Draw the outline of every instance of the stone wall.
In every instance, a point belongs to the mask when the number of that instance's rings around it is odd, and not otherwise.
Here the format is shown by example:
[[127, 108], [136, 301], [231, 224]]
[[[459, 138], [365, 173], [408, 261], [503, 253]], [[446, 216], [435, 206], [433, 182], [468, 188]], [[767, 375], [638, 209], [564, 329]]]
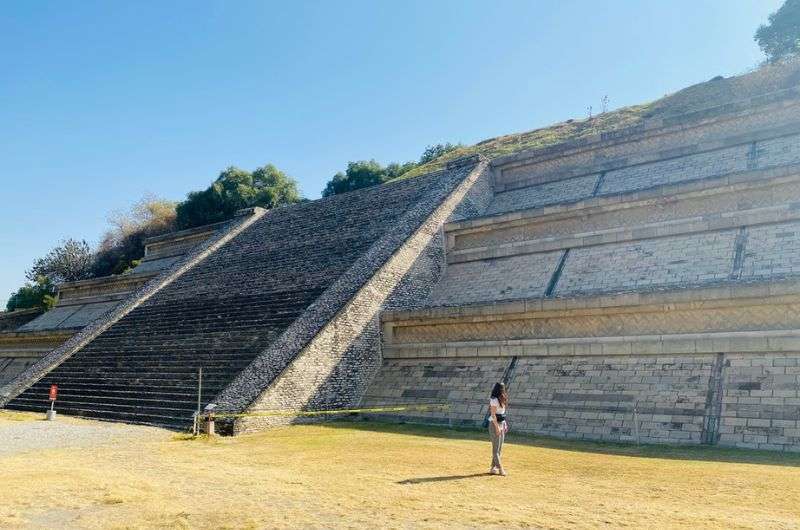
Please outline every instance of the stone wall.
[[362, 403], [366, 406], [433, 403], [449, 405], [449, 411], [411, 412], [388, 419], [471, 426], [481, 425], [488, 407], [488, 394], [495, 381], [504, 380], [511, 386], [511, 429], [558, 437], [650, 443], [699, 443], [800, 452], [800, 282], [800, 128], [800, 98], [784, 92], [779, 97], [680, 118], [587, 142], [508, 157], [492, 162], [494, 197], [485, 214], [445, 224], [446, 266], [425, 307], [382, 313], [383, 362]]
[[633, 165], [629, 165], [597, 173], [518, 188], [499, 193], [489, 208], [488, 213], [494, 214], [526, 209], [554, 204], [574, 202], [591, 197], [624, 193], [665, 185], [715, 177], [759, 169], [800, 163], [800, 136], [792, 134], [784, 136], [743, 143], [734, 146]]
[[[10, 383], [48, 352], [68, 339], [73, 333], [67, 330], [50, 330], [41, 332], [28, 332], [24, 333], [11, 331], [0, 333], [0, 396], [4, 393]], [[35, 316], [39, 311], [30, 312]]]
[[36, 308], [33, 309], [26, 309], [9, 312], [4, 312], [0, 311], [0, 333], [14, 330], [39, 316], [43, 310]]
[[507, 381], [511, 395], [510, 420], [513, 430], [566, 438], [649, 443], [700, 443], [773, 450], [800, 451], [800, 399], [797, 392], [800, 374], [800, 352], [763, 354], [731, 353], [544, 357], [412, 359], [388, 359], [367, 395], [365, 406], [415, 403], [446, 403], [452, 408], [447, 412], [416, 412], [392, 419], [459, 426], [479, 427], [488, 409], [487, 393], [514, 366]]
[[[546, 148], [513, 154], [493, 160], [495, 193], [501, 194], [506, 191], [581, 176], [600, 173], [657, 162], [668, 165], [672, 159], [715, 151], [720, 151], [765, 140], [773, 140], [771, 145], [780, 149], [786, 146], [776, 139], [800, 133], [797, 122], [800, 111], [800, 88], [796, 87], [771, 94], [767, 97], [755, 97], [724, 106], [662, 120], [650, 120], [629, 128]], [[711, 169], [701, 169], [709, 174], [716, 173]], [[768, 156], [776, 156], [769, 153], [762, 153]]]
[[454, 425], [480, 426], [488, 408], [487, 395], [494, 381], [506, 380], [512, 396], [511, 422], [515, 430], [577, 439], [679, 443], [707, 443], [767, 449], [800, 451], [798, 424], [800, 377], [800, 287], [796, 282], [773, 283], [774, 297], [764, 284], [751, 284], [733, 289], [713, 288], [690, 291], [653, 292], [647, 295], [611, 295], [592, 298], [430, 309], [384, 314], [384, 363], [362, 403], [367, 407], [415, 403], [438, 403], [450, 405], [449, 412], [415, 412], [393, 419]]
[[701, 190], [694, 185], [669, 186], [673, 194], [663, 193], [668, 187], [660, 187], [661, 193], [656, 197], [631, 196], [627, 202], [609, 202], [599, 199], [584, 203], [561, 206], [551, 213], [526, 216], [515, 214], [451, 223], [446, 228], [448, 245], [446, 273], [433, 292], [428, 305], [453, 305], [537, 297], [574, 297], [606, 292], [630, 292], [794, 277], [800, 274], [798, 264], [800, 216], [795, 205], [800, 198], [800, 173], [796, 166], [784, 166], [780, 171], [750, 172], [751, 181], [732, 184], [727, 181], [704, 182]]

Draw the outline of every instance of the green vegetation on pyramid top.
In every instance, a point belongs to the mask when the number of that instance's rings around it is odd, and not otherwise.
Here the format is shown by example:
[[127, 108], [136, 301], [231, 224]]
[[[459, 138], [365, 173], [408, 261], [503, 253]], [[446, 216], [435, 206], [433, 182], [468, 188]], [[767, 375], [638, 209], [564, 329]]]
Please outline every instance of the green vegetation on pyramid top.
[[631, 127], [644, 120], [677, 116], [788, 88], [800, 83], [800, 58], [766, 65], [746, 74], [728, 78], [717, 77], [709, 81], [691, 86], [652, 102], [644, 104], [625, 107], [582, 120], [570, 120], [530, 131], [502, 136], [485, 140], [471, 146], [462, 146], [427, 163], [419, 165], [397, 178], [401, 179], [411, 178], [444, 168], [447, 162], [458, 157], [479, 153], [491, 159], [524, 151], [544, 148], [567, 142], [578, 140], [592, 135]]

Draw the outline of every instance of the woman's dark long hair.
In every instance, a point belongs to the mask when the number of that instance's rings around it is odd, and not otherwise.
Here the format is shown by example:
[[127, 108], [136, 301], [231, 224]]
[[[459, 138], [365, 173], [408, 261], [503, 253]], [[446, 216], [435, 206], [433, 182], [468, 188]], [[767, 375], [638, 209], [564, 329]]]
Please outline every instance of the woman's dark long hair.
[[496, 398], [502, 407], [506, 407], [508, 403], [508, 396], [506, 387], [504, 383], [499, 382], [494, 385], [491, 394], [491, 398]]

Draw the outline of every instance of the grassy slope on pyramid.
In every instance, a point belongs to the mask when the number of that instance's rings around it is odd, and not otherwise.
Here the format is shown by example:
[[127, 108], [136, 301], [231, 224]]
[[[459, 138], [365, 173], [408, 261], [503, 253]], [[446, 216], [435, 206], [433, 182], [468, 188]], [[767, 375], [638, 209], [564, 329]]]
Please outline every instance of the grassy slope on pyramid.
[[399, 179], [411, 178], [443, 168], [449, 160], [471, 154], [479, 153], [491, 159], [527, 150], [544, 148], [566, 142], [578, 140], [588, 136], [633, 126], [646, 119], [655, 119], [676, 116], [729, 103], [756, 95], [782, 90], [800, 83], [800, 59], [767, 65], [745, 74], [728, 78], [717, 77], [709, 81], [691, 86], [652, 102], [643, 104], [625, 107], [582, 120], [570, 120], [530, 131], [506, 135], [482, 141], [474, 145], [461, 147], [425, 164], [421, 165], [402, 175]]

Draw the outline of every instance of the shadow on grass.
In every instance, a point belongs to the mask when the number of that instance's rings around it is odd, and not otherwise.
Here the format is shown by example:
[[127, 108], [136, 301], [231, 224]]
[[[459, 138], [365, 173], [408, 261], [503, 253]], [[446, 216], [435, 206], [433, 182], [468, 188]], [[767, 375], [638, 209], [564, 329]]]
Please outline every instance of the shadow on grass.
[[492, 475], [488, 473], [477, 473], [473, 474], [461, 475], [441, 476], [429, 477], [415, 478], [399, 481], [396, 483], [405, 485], [425, 483], [451, 481], [459, 480], [482, 477], [491, 477]]
[[[651, 458], [737, 463], [800, 467], [800, 453], [785, 453], [761, 450], [754, 450], [698, 445], [682, 445], [650, 444], [638, 445], [622, 443], [567, 440], [529, 434], [510, 432], [506, 438], [506, 443], [565, 451], [595, 453], [626, 457]], [[462, 428], [450, 428], [429, 425], [402, 423], [393, 423], [373, 421], [341, 420], [325, 423], [327, 427], [400, 434], [448, 439], [485, 441], [489, 445], [488, 433], [478, 429]]]

